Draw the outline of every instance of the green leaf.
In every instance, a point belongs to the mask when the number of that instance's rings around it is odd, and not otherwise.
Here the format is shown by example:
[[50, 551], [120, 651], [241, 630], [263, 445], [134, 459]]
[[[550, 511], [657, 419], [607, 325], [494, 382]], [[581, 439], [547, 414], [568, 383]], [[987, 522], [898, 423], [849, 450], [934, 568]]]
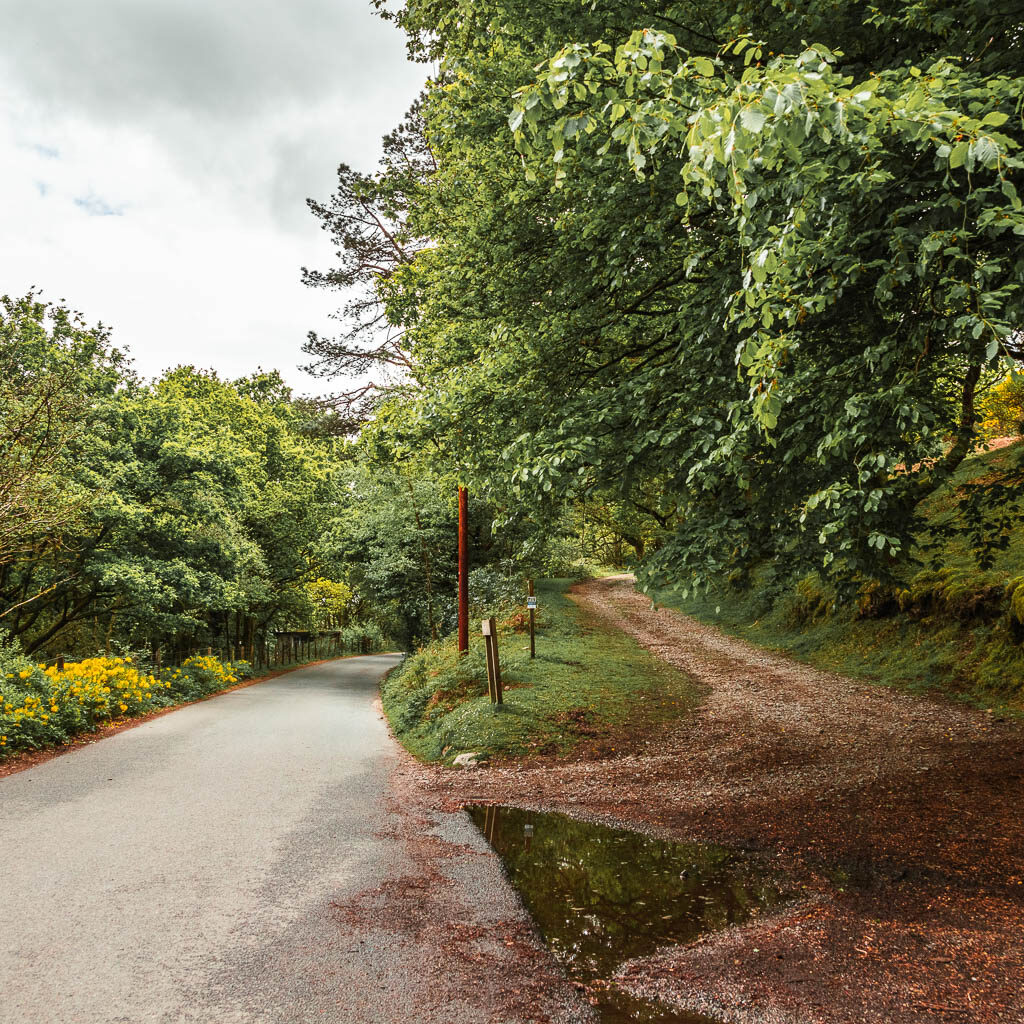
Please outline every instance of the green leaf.
[[756, 108], [750, 107], [746, 107], [741, 110], [739, 117], [740, 122], [744, 129], [755, 134], [760, 133], [766, 123], [767, 117], [766, 113]]
[[982, 125], [997, 127], [1006, 123], [1009, 118], [1007, 114], [997, 111], [993, 111], [986, 115], [981, 122]]
[[716, 71], [712, 61], [704, 57], [696, 57], [691, 59], [691, 63], [694, 69], [699, 74], [705, 77], [712, 77]]
[[961, 142], [952, 149], [949, 159], [949, 165], [950, 169], [954, 169], [963, 165], [967, 155], [969, 146], [967, 142]]
[[998, 147], [994, 141], [987, 136], [982, 136], [973, 143], [971, 148], [975, 159], [986, 166], [993, 165], [998, 161], [999, 153]]

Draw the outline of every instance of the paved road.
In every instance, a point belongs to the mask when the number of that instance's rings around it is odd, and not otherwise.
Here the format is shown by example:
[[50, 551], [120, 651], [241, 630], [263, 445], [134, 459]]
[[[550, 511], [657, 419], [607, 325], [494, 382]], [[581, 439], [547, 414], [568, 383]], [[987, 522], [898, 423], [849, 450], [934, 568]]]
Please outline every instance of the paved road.
[[381, 983], [381, 972], [416, 978], [412, 950], [351, 952], [330, 908], [332, 898], [371, 887], [405, 868], [401, 845], [380, 832], [389, 777], [398, 755], [372, 705], [377, 683], [396, 656], [378, 656], [338, 661], [296, 672], [188, 707], [0, 781], [0, 1022], [24, 1024], [79, 1022], [202, 1022], [211, 1024], [349, 1021], [363, 1023], [403, 1019], [403, 990]]

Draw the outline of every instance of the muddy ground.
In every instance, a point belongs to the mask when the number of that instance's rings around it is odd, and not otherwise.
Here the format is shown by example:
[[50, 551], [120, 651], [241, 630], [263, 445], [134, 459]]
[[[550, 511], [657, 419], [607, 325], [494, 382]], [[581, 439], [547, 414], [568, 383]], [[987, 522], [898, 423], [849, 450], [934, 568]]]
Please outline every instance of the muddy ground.
[[[654, 610], [625, 577], [578, 584], [573, 595], [586, 614], [628, 632], [646, 647], [706, 686], [705, 701], [668, 730], [593, 744], [571, 759], [543, 758], [458, 772], [419, 765], [408, 757], [396, 774], [395, 802], [411, 822], [430, 809], [450, 811], [470, 802], [496, 802], [567, 813], [684, 840], [720, 843], [753, 850], [784, 875], [794, 898], [782, 909], [746, 925], [621, 966], [617, 980], [630, 992], [732, 1022], [830, 1022], [1024, 1022], [1024, 827], [1020, 786], [1024, 767], [1024, 729], [986, 713], [899, 694], [823, 672], [757, 648], [670, 610]], [[538, 957], [535, 939], [517, 927], [503, 940], [521, 947], [525, 977], [533, 976], [556, 1000], [543, 1007], [528, 985], [493, 1000], [493, 1019], [510, 1022], [563, 1019], [555, 1007], [564, 991]], [[419, 853], [425, 893], [437, 875], [435, 840], [424, 839]], [[444, 900], [432, 898], [430, 927], [446, 935]], [[376, 906], [377, 913], [409, 913], [408, 890], [392, 907]]]

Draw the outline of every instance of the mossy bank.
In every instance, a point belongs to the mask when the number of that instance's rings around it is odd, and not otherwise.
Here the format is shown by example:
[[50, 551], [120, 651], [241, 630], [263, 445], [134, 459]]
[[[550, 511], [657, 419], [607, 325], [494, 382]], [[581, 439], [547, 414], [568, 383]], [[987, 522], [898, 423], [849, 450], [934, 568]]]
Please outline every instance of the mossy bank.
[[594, 621], [572, 602], [568, 592], [571, 580], [540, 581], [536, 659], [530, 659], [526, 612], [507, 612], [498, 619], [500, 653], [506, 702], [496, 711], [488, 699], [482, 636], [471, 636], [470, 654], [459, 657], [452, 637], [429, 646], [412, 655], [384, 681], [382, 703], [396, 737], [421, 760], [451, 762], [459, 753], [476, 752], [491, 758], [565, 754], [575, 750], [593, 757], [616, 753], [694, 706], [701, 694], [696, 684], [640, 647], [631, 637]]
[[[1019, 528], [1020, 504], [999, 506], [1002, 545], [989, 568], [980, 568], [962, 538], [942, 542], [939, 529], [958, 513], [959, 489], [1014, 469], [1024, 458], [1024, 443], [1014, 445], [968, 459], [950, 485], [932, 497], [925, 508], [932, 534], [922, 537], [921, 561], [939, 563], [911, 568], [903, 579], [887, 585], [866, 581], [844, 602], [815, 575], [792, 584], [776, 566], [764, 565], [752, 574], [750, 585], [744, 589], [722, 587], [711, 593], [683, 598], [669, 587], [651, 594], [656, 603], [672, 607], [766, 647], [781, 650], [826, 669], [915, 692], [932, 692], [1010, 713], [1024, 713], [1024, 533]], [[924, 548], [938, 538], [938, 547]]]

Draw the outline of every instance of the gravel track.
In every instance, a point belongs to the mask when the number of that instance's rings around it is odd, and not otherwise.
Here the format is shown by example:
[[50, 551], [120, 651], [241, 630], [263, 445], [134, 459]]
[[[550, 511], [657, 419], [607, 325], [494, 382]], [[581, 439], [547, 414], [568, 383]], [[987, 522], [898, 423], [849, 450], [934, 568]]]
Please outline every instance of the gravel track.
[[786, 878], [794, 900], [770, 916], [622, 967], [618, 978], [630, 991], [739, 1024], [928, 1024], [951, 1021], [1023, 1023], [1024, 1015], [1024, 823], [1020, 812], [1024, 735], [1021, 727], [963, 707], [910, 696], [824, 672], [756, 647], [671, 610], [653, 608], [625, 576], [576, 585], [572, 595], [593, 623], [620, 629], [707, 688], [702, 704], [666, 729], [616, 736], [614, 756], [590, 755], [498, 765], [462, 773], [416, 767], [417, 798], [452, 810], [464, 802], [487, 801], [560, 811], [675, 838], [737, 845], [755, 852]]

